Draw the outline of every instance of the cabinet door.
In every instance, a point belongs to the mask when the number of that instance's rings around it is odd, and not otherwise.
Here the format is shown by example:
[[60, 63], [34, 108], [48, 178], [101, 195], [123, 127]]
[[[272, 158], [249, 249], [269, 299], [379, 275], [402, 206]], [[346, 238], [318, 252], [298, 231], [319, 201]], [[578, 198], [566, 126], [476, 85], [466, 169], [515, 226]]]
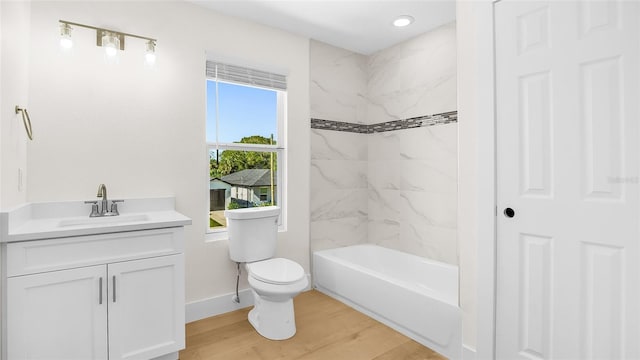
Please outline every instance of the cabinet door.
[[58, 271], [39, 274], [12, 277], [7, 279], [7, 324], [8, 358], [25, 360], [32, 359], [70, 360], [107, 359], [107, 330], [106, 265]]
[[109, 290], [109, 346], [110, 360], [123, 359], [148, 359], [184, 349], [185, 339], [184, 326], [185, 319], [184, 310], [184, 256], [180, 254], [111, 264], [108, 265]]

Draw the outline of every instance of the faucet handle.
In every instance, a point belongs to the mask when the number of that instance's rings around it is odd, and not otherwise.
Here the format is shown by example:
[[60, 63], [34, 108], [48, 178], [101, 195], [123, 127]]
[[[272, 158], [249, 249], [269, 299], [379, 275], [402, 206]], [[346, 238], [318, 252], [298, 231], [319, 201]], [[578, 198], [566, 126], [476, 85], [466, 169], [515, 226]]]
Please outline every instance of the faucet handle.
[[125, 201], [123, 200], [112, 200], [111, 207], [111, 208], [110, 212], [114, 214], [112, 215], [119, 215], [117, 204], [118, 203], [122, 203]]
[[84, 201], [85, 204], [92, 204], [92, 207], [91, 212], [89, 216], [92, 217], [96, 217], [100, 216], [99, 212], [98, 211], [98, 201], [94, 200], [90, 201]]

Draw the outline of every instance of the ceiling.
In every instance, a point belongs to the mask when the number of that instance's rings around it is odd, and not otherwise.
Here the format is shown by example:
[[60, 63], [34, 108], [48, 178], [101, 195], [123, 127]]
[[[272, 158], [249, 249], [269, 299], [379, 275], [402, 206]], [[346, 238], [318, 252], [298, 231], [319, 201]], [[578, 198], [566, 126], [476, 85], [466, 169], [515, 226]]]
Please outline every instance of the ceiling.
[[[392, 0], [296, 0], [189, 0], [192, 2], [225, 14], [249, 20], [314, 39], [359, 53], [368, 55], [406, 40], [449, 22], [455, 20], [455, 0], [416, 0], [412, 1]], [[409, 15], [415, 18], [414, 23], [404, 28], [397, 28], [391, 24], [398, 15]]]

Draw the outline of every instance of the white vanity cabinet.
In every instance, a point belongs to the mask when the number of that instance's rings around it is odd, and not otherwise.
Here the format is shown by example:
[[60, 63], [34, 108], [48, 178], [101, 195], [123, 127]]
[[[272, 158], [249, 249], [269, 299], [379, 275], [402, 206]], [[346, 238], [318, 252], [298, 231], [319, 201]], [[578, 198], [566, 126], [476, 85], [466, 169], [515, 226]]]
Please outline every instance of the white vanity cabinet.
[[6, 299], [7, 359], [58, 359], [62, 360], [117, 359], [177, 359], [177, 352], [184, 348], [184, 247], [182, 226], [158, 229], [6, 243]]

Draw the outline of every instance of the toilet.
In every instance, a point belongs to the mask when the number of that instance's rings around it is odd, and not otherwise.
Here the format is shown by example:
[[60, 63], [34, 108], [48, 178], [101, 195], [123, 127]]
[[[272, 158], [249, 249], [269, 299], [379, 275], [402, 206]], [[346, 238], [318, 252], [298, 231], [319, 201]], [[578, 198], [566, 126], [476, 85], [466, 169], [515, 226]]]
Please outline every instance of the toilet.
[[276, 206], [231, 209], [225, 211], [229, 238], [229, 253], [232, 261], [244, 264], [248, 274], [248, 281], [254, 297], [254, 308], [248, 313], [248, 320], [260, 335], [270, 340], [282, 340], [290, 338], [295, 335], [296, 331], [293, 298], [308, 286], [308, 280], [302, 267], [297, 263], [291, 260], [283, 258], [274, 258], [277, 244], [277, 238], [278, 218], [280, 214], [280, 208]]

